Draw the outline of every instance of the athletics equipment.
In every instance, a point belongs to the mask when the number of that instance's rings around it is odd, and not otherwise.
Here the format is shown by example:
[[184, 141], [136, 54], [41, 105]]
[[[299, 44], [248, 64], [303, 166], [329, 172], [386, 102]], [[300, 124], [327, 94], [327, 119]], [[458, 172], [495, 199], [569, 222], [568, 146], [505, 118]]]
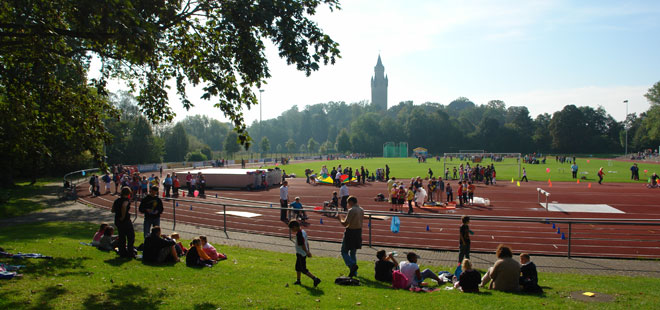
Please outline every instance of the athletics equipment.
[[388, 158], [394, 158], [399, 157], [404, 158], [408, 157], [408, 143], [406, 142], [401, 142], [397, 145], [393, 142], [386, 142], [383, 146], [383, 157]]

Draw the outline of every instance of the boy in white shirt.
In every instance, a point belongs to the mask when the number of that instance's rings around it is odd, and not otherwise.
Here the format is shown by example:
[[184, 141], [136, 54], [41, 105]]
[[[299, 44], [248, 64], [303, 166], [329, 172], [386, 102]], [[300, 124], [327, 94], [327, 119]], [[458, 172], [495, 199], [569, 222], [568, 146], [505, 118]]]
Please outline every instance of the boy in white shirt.
[[443, 280], [440, 279], [434, 272], [429, 269], [426, 269], [420, 273], [420, 269], [417, 263], [418, 256], [413, 252], [409, 252], [407, 255], [407, 261], [404, 261], [399, 264], [399, 270], [405, 275], [408, 280], [407, 287], [415, 286], [414, 287], [420, 286], [424, 279], [429, 278], [433, 279], [437, 281], [438, 285], [444, 284]]

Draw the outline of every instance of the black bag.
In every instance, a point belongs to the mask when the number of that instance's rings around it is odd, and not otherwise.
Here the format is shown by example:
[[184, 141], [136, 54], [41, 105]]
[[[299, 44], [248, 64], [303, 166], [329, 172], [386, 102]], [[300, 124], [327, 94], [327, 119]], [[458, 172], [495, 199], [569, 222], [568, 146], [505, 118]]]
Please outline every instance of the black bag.
[[335, 279], [335, 284], [347, 286], [360, 286], [360, 281], [357, 279], [352, 278], [348, 277], [339, 277]]

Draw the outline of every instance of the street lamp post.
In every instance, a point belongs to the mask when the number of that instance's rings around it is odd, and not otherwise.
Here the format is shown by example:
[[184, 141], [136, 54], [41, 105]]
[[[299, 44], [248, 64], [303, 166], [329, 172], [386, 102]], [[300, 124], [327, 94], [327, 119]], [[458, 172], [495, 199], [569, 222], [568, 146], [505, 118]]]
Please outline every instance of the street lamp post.
[[[260, 112], [259, 129], [259, 135], [261, 139], [263, 139], [262, 130], [262, 94], [264, 91], [263, 89], [259, 89], [260, 94], [259, 101]], [[263, 150], [261, 150], [262, 152], [263, 155]]]
[[629, 127], [627, 123], [628, 111], [628, 100], [625, 100], [622, 102], [626, 104], [626, 113], [624, 121], [625, 131], [625, 154], [627, 157], [628, 141], [628, 127]]

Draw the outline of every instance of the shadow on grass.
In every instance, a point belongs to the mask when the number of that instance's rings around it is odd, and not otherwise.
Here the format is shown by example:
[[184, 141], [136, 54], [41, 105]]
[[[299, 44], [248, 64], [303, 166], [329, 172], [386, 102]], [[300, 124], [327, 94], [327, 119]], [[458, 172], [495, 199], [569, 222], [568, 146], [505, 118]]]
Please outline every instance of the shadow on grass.
[[358, 277], [362, 286], [370, 287], [371, 288], [392, 289], [391, 287], [391, 283], [388, 283], [374, 280], [362, 277]]
[[120, 257], [118, 256], [113, 258], [104, 260], [104, 263], [108, 264], [112, 266], [118, 267], [123, 265], [126, 263], [130, 262], [132, 259]]
[[11, 188], [0, 188], [0, 218], [6, 218], [24, 215], [45, 208], [46, 204], [37, 202], [34, 197], [45, 194], [55, 194], [59, 188], [59, 186], [53, 185], [45, 185], [42, 183], [38, 183], [33, 185], [25, 184], [19, 184]]
[[[26, 241], [31, 243], [38, 239], [58, 237], [64, 237], [76, 240], [82, 240], [86, 241], [91, 239], [98, 226], [94, 224], [79, 222], [66, 223], [66, 225], [56, 222], [49, 222], [47, 223], [39, 223], [2, 227], [0, 230], [0, 244], [10, 242]], [[20, 252], [22, 249], [11, 249], [16, 252]]]
[[29, 309], [37, 309], [44, 310], [53, 309], [53, 307], [50, 303], [52, 302], [60, 296], [66, 293], [68, 291], [64, 288], [59, 286], [49, 286], [44, 289], [38, 296], [36, 300], [30, 301], [30, 305]]
[[320, 296], [324, 295], [324, 291], [318, 287], [309, 286], [305, 285], [301, 285], [299, 286], [305, 289], [306, 289], [311, 296]]
[[[56, 258], [47, 260], [39, 259], [12, 260], [12, 264], [21, 264], [26, 265], [24, 273], [28, 273], [43, 276], [63, 275], [80, 272], [81, 273], [85, 273], [86, 268], [82, 267], [83, 261], [91, 259], [87, 257], [63, 258]], [[64, 273], [60, 273], [59, 270], [69, 270]], [[69, 271], [74, 270], [76, 271]]]
[[219, 306], [209, 302], [203, 302], [205, 303], [195, 304], [193, 307], [193, 309], [198, 310], [214, 310], [219, 309]]
[[150, 290], [139, 285], [129, 284], [116, 286], [109, 289], [104, 293], [91, 294], [86, 297], [83, 303], [84, 308], [96, 310], [101, 309], [141, 309], [145, 310], [158, 309], [162, 302], [164, 294], [162, 291]]

